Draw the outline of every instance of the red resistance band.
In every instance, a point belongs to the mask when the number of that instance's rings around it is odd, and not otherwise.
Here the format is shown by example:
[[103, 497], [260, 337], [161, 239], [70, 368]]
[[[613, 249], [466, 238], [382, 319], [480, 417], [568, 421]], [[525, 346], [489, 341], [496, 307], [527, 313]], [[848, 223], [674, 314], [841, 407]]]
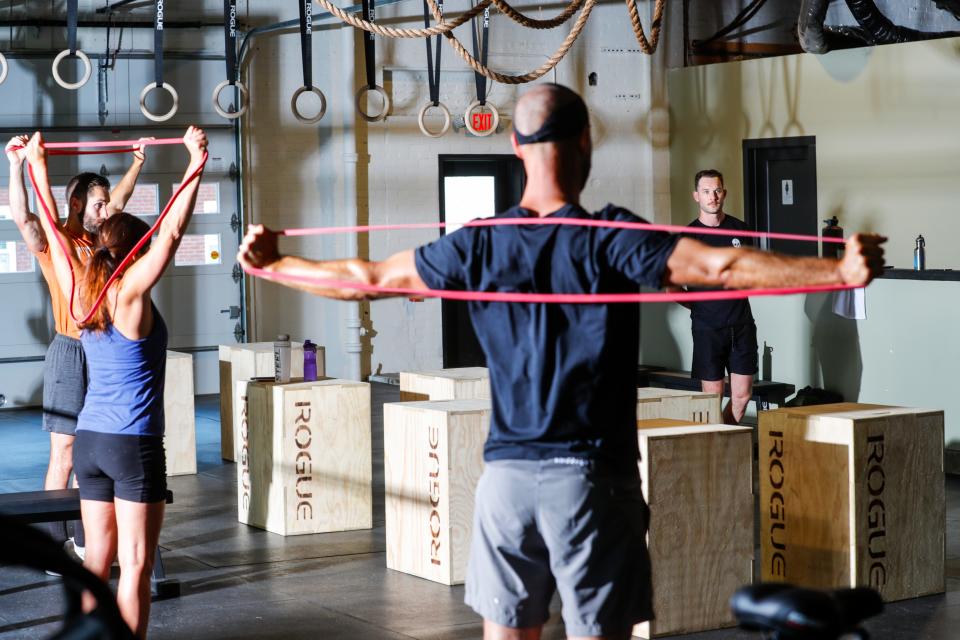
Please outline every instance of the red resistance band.
[[[331, 289], [343, 289], [417, 297], [427, 297], [452, 300], [494, 302], [527, 303], [592, 304], [659, 302], [696, 302], [741, 299], [752, 297], [831, 292], [861, 288], [855, 285], [837, 285], [739, 290], [720, 290], [674, 293], [621, 293], [599, 294], [535, 293], [483, 291], [433, 290], [422, 291], [413, 289], [381, 287], [354, 282], [271, 273], [259, 268], [244, 268], [248, 274], [275, 280], [308, 284]], [[571, 218], [489, 218], [474, 220], [459, 226], [480, 227], [529, 225], [541, 225], [595, 227], [691, 234], [691, 227], [634, 222]], [[447, 223], [422, 223], [291, 229], [280, 231], [281, 235], [289, 237], [382, 231], [447, 228]], [[842, 238], [812, 236], [798, 234], [729, 230], [709, 227], [696, 229], [696, 234], [762, 238], [817, 242], [845, 243]]]
[[[168, 202], [149, 231], [133, 248], [128, 255], [124, 258], [110, 277], [97, 297], [92, 307], [82, 319], [78, 319], [74, 312], [74, 302], [76, 285], [74, 269], [68, 249], [61, 233], [56, 233], [56, 240], [63, 254], [67, 258], [70, 269], [71, 285], [69, 301], [69, 311], [72, 318], [78, 325], [87, 323], [102, 303], [112, 283], [116, 281], [124, 269], [129, 265], [140, 250], [156, 233], [173, 204], [186, 186], [198, 177], [203, 170], [209, 154], [205, 151], [201, 164], [179, 187]], [[58, 142], [44, 143], [49, 155], [77, 155], [115, 153], [127, 153], [135, 150], [135, 146], [179, 144], [183, 143], [183, 138], [165, 138], [149, 140], [104, 141], [78, 142]], [[48, 204], [40, 194], [32, 169], [28, 163], [28, 171], [34, 191], [52, 228], [58, 228], [58, 222], [54, 217]], [[74, 149], [92, 146], [96, 151], [78, 151]]]

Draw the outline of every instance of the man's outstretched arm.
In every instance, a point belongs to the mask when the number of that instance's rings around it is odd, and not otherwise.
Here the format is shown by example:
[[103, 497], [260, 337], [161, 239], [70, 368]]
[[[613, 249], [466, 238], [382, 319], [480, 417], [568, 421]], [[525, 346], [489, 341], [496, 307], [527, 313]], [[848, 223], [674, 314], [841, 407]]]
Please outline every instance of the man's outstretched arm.
[[[134, 147], [132, 163], [120, 181], [111, 191], [109, 206], [111, 214], [123, 211], [127, 203], [132, 196], [145, 161], [146, 145], [139, 144]], [[151, 140], [155, 138], [142, 138], [139, 140]]]
[[775, 288], [849, 284], [863, 286], [881, 274], [883, 269], [883, 244], [887, 238], [872, 234], [856, 234], [847, 241], [843, 259], [801, 257], [791, 256], [754, 249], [714, 248], [690, 238], [681, 238], [667, 262], [667, 271], [664, 277], [664, 286], [701, 286], [734, 289]]
[[28, 142], [28, 136], [14, 136], [8, 143], [5, 150], [10, 164], [9, 179], [9, 202], [11, 217], [17, 226], [28, 249], [33, 253], [42, 253], [47, 247], [47, 239], [40, 222], [39, 218], [28, 210], [23, 171], [23, 162], [25, 155], [25, 148]]
[[243, 267], [264, 269], [267, 273], [263, 277], [288, 287], [305, 291], [312, 294], [339, 300], [365, 300], [392, 297], [407, 294], [378, 293], [347, 288], [332, 288], [280, 279], [285, 275], [403, 289], [426, 292], [430, 289], [421, 279], [416, 269], [413, 250], [400, 252], [383, 261], [373, 262], [356, 258], [343, 260], [315, 261], [299, 257], [280, 255], [278, 248], [278, 234], [261, 225], [251, 225], [240, 247], [237, 259]]

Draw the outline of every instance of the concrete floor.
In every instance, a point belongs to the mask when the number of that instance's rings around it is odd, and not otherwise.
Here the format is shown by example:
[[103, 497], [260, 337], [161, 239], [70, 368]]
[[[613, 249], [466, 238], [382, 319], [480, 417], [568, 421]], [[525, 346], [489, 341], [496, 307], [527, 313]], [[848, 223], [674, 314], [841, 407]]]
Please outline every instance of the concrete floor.
[[[417, 638], [425, 640], [481, 638], [481, 620], [462, 603], [463, 587], [452, 588], [385, 569], [382, 452], [382, 402], [398, 401], [398, 388], [374, 383], [373, 421], [374, 499], [374, 530], [368, 531], [290, 537], [286, 538], [236, 523], [235, 466], [219, 459], [219, 416], [217, 396], [197, 398], [198, 475], [171, 478], [176, 503], [169, 505], [161, 539], [167, 574], [182, 581], [183, 597], [154, 603], [149, 631], [152, 639], [364, 639]], [[947, 594], [890, 604], [883, 615], [867, 625], [875, 639], [956, 639], [960, 617], [960, 477], [947, 480]], [[0, 566], [0, 640], [49, 637], [58, 629], [63, 602], [60, 580], [18, 567]], [[41, 489], [48, 451], [47, 437], [40, 431], [38, 411], [0, 412], [0, 493]], [[711, 640], [760, 638], [735, 629], [678, 637]], [[564, 638], [557, 602], [545, 638]]]

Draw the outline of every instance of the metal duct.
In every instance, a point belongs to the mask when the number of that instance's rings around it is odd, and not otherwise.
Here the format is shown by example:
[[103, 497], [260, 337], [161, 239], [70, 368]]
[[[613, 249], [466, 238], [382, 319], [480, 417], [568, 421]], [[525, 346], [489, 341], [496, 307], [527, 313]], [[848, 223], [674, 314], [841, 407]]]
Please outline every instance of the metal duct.
[[798, 24], [798, 36], [802, 49], [809, 53], [822, 54], [830, 50], [824, 30], [824, 23], [830, 0], [802, 0]]
[[[873, 0], [846, 0], [847, 7], [860, 27], [840, 26], [825, 26], [824, 22], [830, 0], [802, 0], [800, 15], [798, 21], [798, 35], [802, 48], [809, 53], [821, 54], [833, 49], [855, 46], [900, 43], [946, 37], [960, 36], [960, 32], [951, 31], [939, 32], [924, 32], [896, 25], [883, 14]], [[941, 9], [960, 12], [960, 0], [934, 0]]]

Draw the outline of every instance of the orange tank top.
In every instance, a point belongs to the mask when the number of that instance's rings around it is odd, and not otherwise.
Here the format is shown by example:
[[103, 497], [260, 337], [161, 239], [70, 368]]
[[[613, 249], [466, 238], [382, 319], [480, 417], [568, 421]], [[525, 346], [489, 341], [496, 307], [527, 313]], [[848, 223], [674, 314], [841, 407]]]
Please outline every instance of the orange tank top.
[[[41, 271], [50, 291], [52, 308], [56, 332], [76, 339], [80, 338], [80, 332], [70, 315], [69, 302], [70, 291], [65, 292], [60, 288], [53, 263], [51, 251], [60, 251], [60, 246], [49, 242], [43, 251], [34, 254], [39, 264]], [[93, 255], [93, 244], [84, 237], [78, 237], [71, 235], [78, 256], [84, 263]]]

